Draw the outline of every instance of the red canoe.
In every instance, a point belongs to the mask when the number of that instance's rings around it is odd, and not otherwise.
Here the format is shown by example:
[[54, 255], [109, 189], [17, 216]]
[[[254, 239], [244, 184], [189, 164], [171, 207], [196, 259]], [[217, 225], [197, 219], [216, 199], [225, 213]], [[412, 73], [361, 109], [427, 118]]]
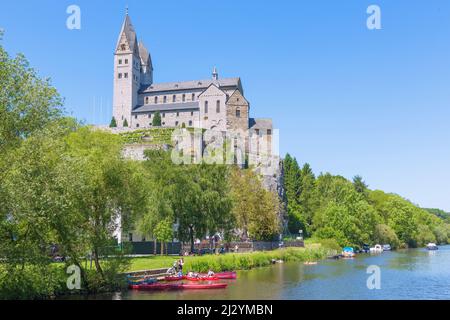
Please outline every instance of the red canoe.
[[135, 290], [174, 290], [181, 289], [180, 284], [168, 284], [160, 283], [156, 283], [154, 284], [150, 284], [130, 285], [129, 287], [130, 289]]
[[[237, 276], [236, 272], [222, 272], [220, 273], [215, 273], [213, 277], [223, 280], [224, 279], [236, 279], [237, 277]], [[207, 277], [207, 275], [205, 274], [201, 274], [200, 277]]]
[[183, 290], [184, 289], [223, 289], [227, 287], [227, 284], [225, 283], [212, 283], [208, 284], [181, 284]]
[[190, 277], [186, 276], [183, 278], [189, 281], [218, 281], [219, 279], [218, 277], [214, 276], [213, 277], [201, 276], [197, 278], [198, 277]]
[[166, 281], [169, 281], [170, 282], [183, 280], [184, 277], [182, 276], [167, 276], [163, 279]]
[[203, 284], [160, 284], [156, 283], [158, 284], [150, 284], [134, 285], [130, 285], [130, 289], [137, 290], [145, 291], [148, 290], [160, 290], [158, 291], [167, 290], [178, 290], [201, 289], [222, 289], [227, 287], [227, 284], [223, 283]]

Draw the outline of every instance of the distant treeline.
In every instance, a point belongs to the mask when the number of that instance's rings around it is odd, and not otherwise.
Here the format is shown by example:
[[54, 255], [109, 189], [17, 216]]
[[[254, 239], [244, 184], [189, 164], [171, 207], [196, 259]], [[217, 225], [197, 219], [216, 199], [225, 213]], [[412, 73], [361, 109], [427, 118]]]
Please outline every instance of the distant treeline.
[[379, 190], [370, 190], [366, 184], [360, 176], [355, 176], [352, 182], [341, 176], [335, 176], [328, 173], [315, 176], [309, 164], [299, 167], [296, 159], [287, 154], [284, 160], [285, 186], [287, 197], [289, 221], [289, 231], [294, 234], [298, 233], [301, 228], [307, 236], [326, 239], [334, 239], [342, 246], [350, 245], [356, 247], [360, 247], [364, 244], [390, 244], [394, 247], [413, 247], [422, 246], [430, 242], [448, 243], [450, 235], [449, 215], [442, 210], [434, 209], [421, 209], [409, 201], [396, 194], [389, 194]]

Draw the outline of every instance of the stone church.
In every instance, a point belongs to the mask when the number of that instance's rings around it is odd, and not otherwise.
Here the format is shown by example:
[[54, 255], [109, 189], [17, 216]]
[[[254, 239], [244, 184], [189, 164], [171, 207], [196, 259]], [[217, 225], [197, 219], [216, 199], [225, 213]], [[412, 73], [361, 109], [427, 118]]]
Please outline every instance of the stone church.
[[137, 35], [127, 11], [120, 33], [114, 55], [113, 115], [119, 128], [126, 126], [131, 129], [142, 128], [151, 128], [155, 112], [161, 113], [161, 127], [187, 127], [209, 129], [225, 132], [232, 130], [242, 130], [246, 132], [253, 132], [259, 135], [272, 135], [272, 121], [268, 119], [258, 119], [250, 118], [250, 104], [244, 95], [244, 90], [240, 78], [220, 78], [215, 67], [210, 79], [197, 80], [162, 83], [154, 83], [152, 58], [149, 51], [142, 42], [137, 40]]

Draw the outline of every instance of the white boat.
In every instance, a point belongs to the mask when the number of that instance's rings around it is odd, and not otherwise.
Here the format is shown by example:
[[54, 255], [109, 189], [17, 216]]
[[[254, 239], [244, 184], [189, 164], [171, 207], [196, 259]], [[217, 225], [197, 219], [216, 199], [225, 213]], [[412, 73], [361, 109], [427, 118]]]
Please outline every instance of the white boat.
[[370, 253], [382, 253], [383, 251], [383, 247], [380, 245], [378, 244], [374, 246], [375, 247], [370, 248]]
[[389, 244], [385, 244], [384, 246], [383, 244], [383, 251], [391, 251], [392, 249], [390, 245]]
[[428, 250], [438, 250], [438, 246], [434, 243], [428, 243], [426, 247]]

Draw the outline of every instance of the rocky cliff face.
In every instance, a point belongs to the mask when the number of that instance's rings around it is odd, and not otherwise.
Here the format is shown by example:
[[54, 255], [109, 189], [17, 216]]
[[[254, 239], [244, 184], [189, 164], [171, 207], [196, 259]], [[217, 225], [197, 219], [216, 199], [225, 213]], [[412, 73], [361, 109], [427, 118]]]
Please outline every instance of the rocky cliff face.
[[256, 167], [255, 170], [257, 173], [261, 174], [262, 178], [263, 186], [268, 190], [277, 194], [280, 200], [279, 217], [283, 233], [287, 230], [287, 224], [288, 220], [287, 213], [287, 204], [286, 193], [284, 187], [284, 173], [283, 162], [281, 158], [277, 157], [273, 160], [274, 166], [271, 170], [267, 170], [260, 168]]

